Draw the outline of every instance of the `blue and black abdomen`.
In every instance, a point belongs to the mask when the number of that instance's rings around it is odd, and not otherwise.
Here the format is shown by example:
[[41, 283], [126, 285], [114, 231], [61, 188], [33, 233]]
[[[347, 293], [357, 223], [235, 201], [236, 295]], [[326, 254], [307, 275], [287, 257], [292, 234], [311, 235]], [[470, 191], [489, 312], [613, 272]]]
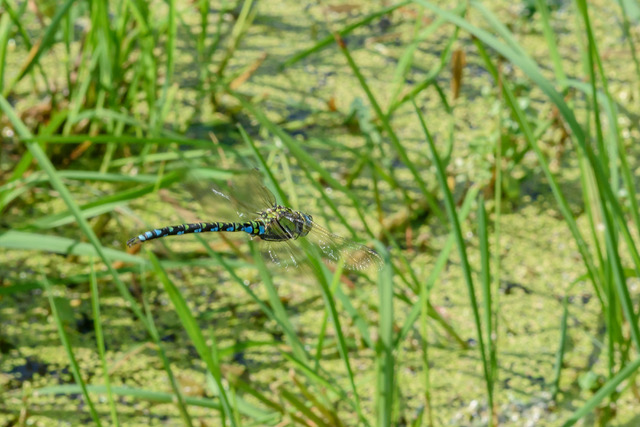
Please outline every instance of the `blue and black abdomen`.
[[185, 224], [175, 225], [147, 231], [127, 241], [129, 248], [138, 242], [142, 242], [167, 236], [204, 232], [238, 232], [242, 231], [252, 235], [259, 236], [265, 233], [265, 225], [263, 221], [252, 221], [244, 223], [234, 222], [229, 223], [225, 222], [209, 222]]

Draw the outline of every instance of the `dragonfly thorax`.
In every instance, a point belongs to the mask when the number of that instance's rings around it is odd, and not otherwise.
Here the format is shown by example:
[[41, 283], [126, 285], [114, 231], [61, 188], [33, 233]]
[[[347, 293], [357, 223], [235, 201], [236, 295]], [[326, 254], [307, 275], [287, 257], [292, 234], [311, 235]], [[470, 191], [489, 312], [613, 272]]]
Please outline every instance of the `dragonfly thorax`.
[[278, 241], [287, 240], [293, 240], [307, 235], [310, 231], [313, 225], [313, 219], [310, 215], [295, 211], [289, 208], [277, 205], [262, 212], [261, 216], [265, 221], [265, 233], [259, 236], [264, 240]]

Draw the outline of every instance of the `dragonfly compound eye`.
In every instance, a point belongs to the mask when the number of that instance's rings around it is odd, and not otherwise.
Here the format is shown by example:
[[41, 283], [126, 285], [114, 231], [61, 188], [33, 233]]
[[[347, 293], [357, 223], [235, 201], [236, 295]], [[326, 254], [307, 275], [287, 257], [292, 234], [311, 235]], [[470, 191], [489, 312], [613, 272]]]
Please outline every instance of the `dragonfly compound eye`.
[[303, 214], [304, 222], [302, 225], [301, 233], [300, 231], [301, 236], [306, 236], [310, 231], [313, 225], [313, 223], [312, 216], [307, 214]]

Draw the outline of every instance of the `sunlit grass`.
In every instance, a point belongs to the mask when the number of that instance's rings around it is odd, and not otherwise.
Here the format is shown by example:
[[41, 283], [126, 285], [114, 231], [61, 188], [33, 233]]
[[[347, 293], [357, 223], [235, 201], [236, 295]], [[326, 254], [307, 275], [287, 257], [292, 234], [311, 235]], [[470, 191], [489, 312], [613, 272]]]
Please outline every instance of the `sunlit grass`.
[[[448, 11], [422, 0], [363, 10], [346, 20], [330, 18], [341, 11], [328, 6], [303, 49], [295, 45], [279, 56], [251, 45], [264, 21], [274, 17], [250, 0], [236, 4], [115, 2], [85, 5], [70, 1], [45, 7], [37, 17], [24, 3], [5, 2], [0, 22], [0, 105], [8, 150], [1, 164], [0, 197], [0, 247], [7, 254], [35, 254], [44, 261], [36, 271], [8, 265], [0, 289], [0, 309], [33, 297], [47, 307], [70, 366], [70, 384], [38, 383], [38, 395], [82, 396], [86, 420], [126, 425], [133, 401], [171, 405], [170, 422], [197, 425], [202, 415], [228, 425], [437, 425], [450, 423], [451, 409], [444, 406], [434, 385], [445, 372], [432, 354], [447, 351], [454, 369], [460, 354], [471, 360], [470, 388], [483, 389], [482, 395], [459, 394], [466, 404], [475, 399], [485, 406], [473, 421], [502, 425], [509, 397], [500, 380], [511, 374], [501, 363], [513, 312], [499, 297], [511, 275], [503, 269], [503, 212], [526, 202], [519, 189], [522, 169], [546, 186], [576, 249], [576, 279], [558, 287], [557, 341], [542, 349], [523, 349], [556, 355], [554, 372], [544, 379], [546, 394], [528, 396], [557, 408], [548, 418], [570, 425], [593, 413], [606, 425], [622, 397], [633, 400], [639, 358], [640, 334], [631, 283], [640, 275], [636, 162], [625, 133], [633, 112], [617, 100], [591, 7], [583, 0], [567, 7], [580, 31], [578, 48], [583, 72], [561, 57], [562, 36], [548, 3], [537, 0], [533, 17], [509, 24], [487, 4], [473, 1]], [[181, 184], [187, 172], [206, 171], [206, 179], [223, 180], [256, 166], [280, 202], [309, 213], [328, 229], [374, 248], [384, 259], [384, 267], [353, 274], [310, 254], [306, 271], [282, 271], [262, 257], [257, 242], [202, 235], [149, 242], [142, 251], [125, 249], [123, 241], [162, 220], [177, 224], [201, 208], [184, 203]], [[161, 390], [149, 381], [133, 387], [111, 370], [120, 363], [116, 355], [129, 352], [111, 332], [123, 327], [104, 304], [115, 295], [131, 315], [137, 339], [153, 348], [157, 366], [149, 366], [167, 379]], [[573, 327], [575, 289], [585, 281], [591, 287], [605, 333], [594, 332], [602, 352], [594, 366], [566, 367]], [[456, 122], [468, 106], [448, 93], [444, 85], [470, 85], [450, 69], [463, 61], [474, 56], [473, 76], [491, 88], [472, 102], [481, 104], [494, 130], [487, 147], [469, 148], [462, 130], [487, 124]], [[324, 79], [350, 78], [352, 92], [330, 96], [301, 83], [302, 101], [269, 95], [269, 90], [313, 69], [314, 60], [326, 67]], [[95, 341], [74, 333], [57, 304], [86, 294], [91, 303]], [[544, 64], [520, 41], [519, 26], [538, 25], [550, 57]], [[451, 316], [439, 291], [453, 276], [466, 291], [466, 307]], [[638, 73], [633, 22], [623, 7], [618, 13], [625, 50]], [[410, 31], [398, 29], [398, 52], [392, 54], [375, 25], [409, 23]], [[568, 193], [566, 178], [553, 164], [555, 154], [577, 171], [579, 196]], [[184, 365], [201, 374], [201, 394], [194, 397], [183, 383]], [[274, 335], [267, 339], [230, 335], [222, 324], [236, 321], [249, 331]], [[482, 157], [486, 170], [462, 171], [457, 163], [464, 155]], [[590, 390], [576, 391], [568, 376], [601, 375]], [[562, 135], [562, 153], [551, 153], [542, 141], [553, 131]], [[95, 371], [85, 366], [76, 354], [89, 348], [99, 362]], [[297, 134], [272, 109], [282, 108], [301, 124]], [[0, 388], [0, 401], [19, 399], [21, 387]], [[204, 284], [216, 311], [203, 307], [197, 291]], [[377, 67], [365, 62], [362, 51], [395, 65]], [[21, 419], [21, 405], [2, 407], [11, 421]], [[426, 66], [422, 56], [437, 45], [439, 60]], [[16, 99], [36, 101], [44, 96], [40, 111]], [[426, 228], [435, 243], [417, 243]], [[37, 31], [32, 28], [41, 18], [47, 26]], [[333, 136], [352, 133], [356, 142]], [[638, 76], [620, 76], [632, 85]], [[377, 87], [386, 76], [390, 86]], [[522, 257], [554, 257], [531, 253]], [[316, 127], [329, 135], [318, 137]]]

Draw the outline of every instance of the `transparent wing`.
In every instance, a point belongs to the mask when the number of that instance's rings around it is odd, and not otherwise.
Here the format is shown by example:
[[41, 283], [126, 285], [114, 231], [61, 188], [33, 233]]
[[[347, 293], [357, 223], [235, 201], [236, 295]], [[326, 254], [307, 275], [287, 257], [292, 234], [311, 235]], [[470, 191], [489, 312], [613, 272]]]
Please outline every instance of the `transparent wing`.
[[318, 225], [314, 223], [309, 233], [304, 238], [319, 249], [322, 252], [323, 256], [333, 262], [338, 262], [343, 256], [345, 259], [345, 268], [352, 270], [365, 270], [372, 267], [378, 270], [382, 268], [383, 264], [383, 260], [378, 253], [364, 245], [355, 242], [332, 233]]
[[260, 242], [261, 250], [276, 264], [286, 269], [305, 267], [308, 263], [307, 253], [304, 249], [304, 245], [310, 245], [316, 248], [324, 258], [337, 264], [341, 257], [345, 257], [345, 268], [352, 270], [365, 270], [372, 267], [379, 271], [383, 264], [382, 258], [373, 250], [363, 245], [339, 236], [332, 233], [314, 223], [309, 233], [305, 236], [298, 239], [269, 242]]
[[295, 269], [306, 269], [308, 266], [308, 259], [304, 251], [300, 246], [289, 241], [269, 242], [265, 241], [260, 243], [260, 249], [263, 254], [275, 264], [286, 270]]
[[220, 182], [212, 185], [210, 180], [203, 171], [195, 171], [187, 174], [184, 184], [185, 187], [205, 210], [211, 220], [222, 221], [233, 221], [253, 219], [262, 211], [275, 205], [276, 200], [272, 193], [263, 185], [260, 173], [256, 168], [250, 172], [236, 176], [229, 180]]
[[[210, 220], [221, 221], [253, 220], [264, 210], [275, 206], [276, 200], [273, 194], [264, 186], [260, 172], [255, 169], [251, 171], [215, 185], [210, 185], [211, 177], [207, 178], [206, 171], [199, 170], [189, 173], [185, 179], [184, 185], [205, 210]], [[282, 241], [260, 241], [260, 249], [271, 261], [285, 269], [298, 268], [308, 265], [307, 253], [303, 247], [308, 244], [318, 249], [322, 256], [332, 262], [337, 262], [344, 256], [346, 269], [365, 270], [370, 267], [381, 269], [383, 262], [381, 257], [373, 250], [365, 246], [331, 233], [314, 222], [309, 233], [297, 239], [288, 239], [283, 235]], [[272, 234], [279, 232], [271, 230]]]
[[212, 187], [213, 193], [230, 201], [241, 216], [247, 216], [255, 217], [255, 215], [264, 210], [273, 207], [276, 203], [276, 199], [269, 189], [263, 184], [261, 174], [256, 168], [247, 173], [236, 177], [225, 187]]

